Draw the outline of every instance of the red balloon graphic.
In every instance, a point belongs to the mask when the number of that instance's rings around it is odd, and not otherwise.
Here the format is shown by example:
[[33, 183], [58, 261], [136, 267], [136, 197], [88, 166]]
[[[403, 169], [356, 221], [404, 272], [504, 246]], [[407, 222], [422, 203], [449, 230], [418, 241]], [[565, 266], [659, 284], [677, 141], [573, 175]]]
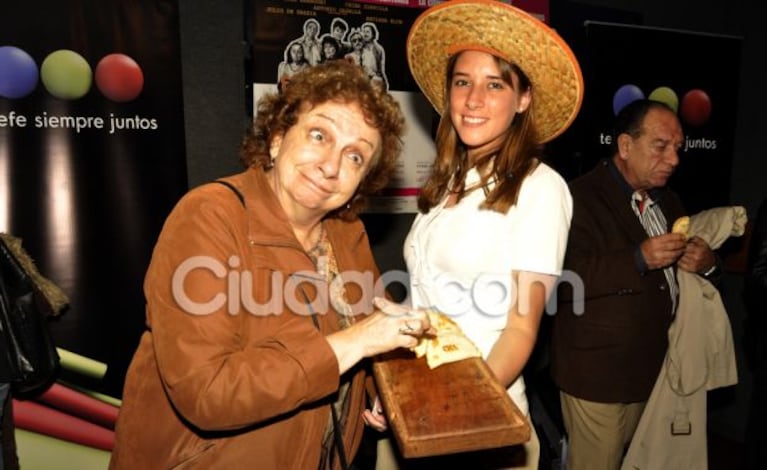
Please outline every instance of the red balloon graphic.
[[137, 63], [131, 58], [125, 54], [114, 53], [106, 56], [99, 61], [95, 71], [95, 81], [98, 88], [104, 96], [116, 102], [127, 102], [136, 98], [142, 92], [144, 81], [143, 73]]
[[711, 114], [711, 101], [709, 97], [703, 90], [697, 89], [693, 89], [686, 93], [682, 100], [680, 108], [680, 114], [683, 120], [688, 124], [695, 127], [701, 126], [707, 122]]

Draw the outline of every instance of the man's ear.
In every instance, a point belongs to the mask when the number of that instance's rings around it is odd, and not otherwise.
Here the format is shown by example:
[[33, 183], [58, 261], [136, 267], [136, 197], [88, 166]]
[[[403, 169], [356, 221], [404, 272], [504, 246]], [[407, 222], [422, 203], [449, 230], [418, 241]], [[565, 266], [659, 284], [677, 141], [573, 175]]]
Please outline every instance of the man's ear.
[[633, 144], [633, 139], [628, 133], [623, 133], [618, 136], [617, 141], [617, 148], [619, 156], [622, 160], [627, 160], [631, 147]]

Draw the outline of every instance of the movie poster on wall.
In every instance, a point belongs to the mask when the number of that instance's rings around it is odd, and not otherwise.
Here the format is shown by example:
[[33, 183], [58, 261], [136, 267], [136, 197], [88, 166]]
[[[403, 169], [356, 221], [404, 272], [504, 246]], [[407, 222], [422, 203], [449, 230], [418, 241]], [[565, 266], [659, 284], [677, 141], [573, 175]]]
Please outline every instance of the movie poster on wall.
[[574, 127], [580, 138], [576, 145], [581, 173], [587, 171], [600, 159], [609, 156], [611, 126], [618, 111], [633, 99], [648, 98], [664, 102], [676, 110], [684, 132], [684, 142], [679, 152], [680, 162], [669, 184], [680, 196], [689, 213], [729, 204], [730, 180], [737, 113], [738, 89], [742, 38], [738, 37], [601, 22], [585, 22], [587, 53], [582, 60], [586, 82], [586, 94], [582, 111]]
[[250, 22], [246, 27], [252, 55], [251, 75], [253, 107], [263, 93], [278, 91], [279, 86], [298, 70], [331, 59], [351, 60], [367, 70], [370, 77], [385, 85], [401, 106], [407, 121], [404, 149], [393, 178], [381, 197], [375, 197], [367, 211], [373, 212], [404, 213], [417, 211], [415, 201], [419, 189], [430, 173], [434, 154], [432, 127], [436, 119], [435, 114], [427, 100], [421, 95], [409, 72], [405, 56], [405, 41], [410, 26], [426, 5], [422, 0], [354, 2], [315, 0], [297, 0], [291, 1], [251, 0], [248, 15]]
[[60, 286], [70, 298], [70, 309], [50, 324], [53, 336], [58, 347], [107, 364], [105, 380], [91, 385], [108, 394], [120, 396], [127, 366], [144, 328], [145, 312], [142, 284], [153, 246], [164, 220], [179, 197], [186, 191], [186, 162], [184, 140], [178, 13], [177, 2], [135, 2], [131, 0], [83, 0], [45, 3], [44, 9], [36, 2], [5, 2], [0, 17], [0, 230], [20, 238], [42, 274]]
[[[400, 104], [407, 122], [403, 153], [398, 163], [394, 177], [381, 196], [373, 199], [367, 211], [375, 213], [417, 213], [416, 196], [431, 171], [435, 150], [432, 137], [439, 118], [418, 89], [409, 71], [406, 59], [406, 38], [411, 25], [420, 13], [427, 7], [442, 2], [429, 0], [377, 0], [352, 2], [327, 0], [250, 0], [245, 32], [250, 45], [251, 63], [246, 82], [252, 84], [252, 110], [261, 96], [268, 92], [276, 92], [296, 71], [327, 60], [336, 59], [351, 60], [367, 70], [370, 78], [384, 84]], [[526, 9], [544, 20], [548, 13], [548, 0], [527, 0], [520, 2], [509, 2]]]

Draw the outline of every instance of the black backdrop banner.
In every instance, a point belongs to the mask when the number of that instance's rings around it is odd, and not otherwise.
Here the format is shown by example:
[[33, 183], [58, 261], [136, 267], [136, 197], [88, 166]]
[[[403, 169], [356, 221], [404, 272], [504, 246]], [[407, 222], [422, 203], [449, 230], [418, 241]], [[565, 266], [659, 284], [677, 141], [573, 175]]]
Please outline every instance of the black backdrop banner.
[[561, 152], [555, 165], [569, 179], [587, 171], [600, 159], [609, 156], [609, 138], [616, 112], [631, 100], [638, 98], [650, 98], [667, 103], [677, 110], [686, 137], [678, 168], [668, 184], [680, 195], [687, 210], [691, 213], [717, 206], [728, 205], [736, 120], [742, 39], [737, 37], [596, 21], [585, 21], [585, 47], [579, 56], [586, 83], [583, 108], [572, 127], [551, 145], [552, 153]]
[[38, 2], [5, 2], [0, 20], [0, 230], [20, 237], [42, 273], [60, 286], [71, 298], [71, 308], [51, 325], [57, 346], [108, 364], [107, 376], [96, 384], [81, 384], [120, 397], [125, 373], [144, 324], [143, 277], [157, 236], [170, 209], [187, 188], [183, 120], [178, 12], [177, 1], [136, 2], [132, 0], [74, 0], [45, 3], [43, 10]]

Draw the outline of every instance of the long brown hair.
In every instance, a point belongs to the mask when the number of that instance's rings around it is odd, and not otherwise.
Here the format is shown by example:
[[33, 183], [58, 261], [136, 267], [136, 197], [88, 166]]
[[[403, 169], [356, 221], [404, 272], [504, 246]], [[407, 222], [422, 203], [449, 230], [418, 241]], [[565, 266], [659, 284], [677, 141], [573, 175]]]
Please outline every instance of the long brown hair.
[[[542, 147], [539, 143], [532, 110], [535, 104], [535, 99], [525, 112], [517, 113], [507, 131], [505, 137], [499, 146], [480, 156], [476, 161], [476, 166], [481, 176], [481, 186], [486, 194], [486, 198], [479, 208], [505, 213], [516, 203], [521, 185], [524, 179], [536, 166], [542, 153]], [[419, 193], [418, 206], [420, 211], [426, 213], [443, 199], [449, 190], [457, 192], [459, 201], [466, 193], [463, 183], [470, 168], [465, 145], [461, 142], [451, 118], [449, 110], [450, 89], [455, 67], [460, 52], [449, 58], [446, 72], [447, 76], [445, 95], [446, 104], [436, 134], [437, 153], [431, 175]], [[519, 93], [529, 90], [533, 92], [532, 85], [525, 73], [516, 65], [494, 56], [503, 80]], [[514, 86], [513, 76], [518, 78], [518, 89]], [[489, 191], [488, 187], [491, 182], [495, 182], [493, 189]]]

